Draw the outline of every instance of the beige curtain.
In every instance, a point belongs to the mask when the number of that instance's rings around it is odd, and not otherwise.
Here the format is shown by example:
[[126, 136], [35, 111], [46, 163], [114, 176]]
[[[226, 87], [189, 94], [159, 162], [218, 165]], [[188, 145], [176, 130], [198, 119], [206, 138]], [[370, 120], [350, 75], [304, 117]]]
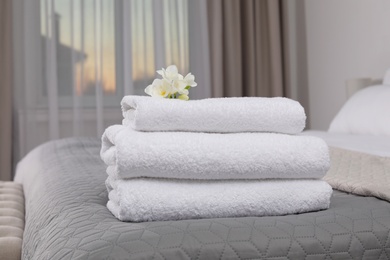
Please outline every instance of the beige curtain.
[[11, 104], [12, 96], [12, 29], [11, 24], [12, 4], [12, 0], [1, 0], [0, 3], [0, 180], [10, 180], [12, 175], [11, 173], [12, 165], [12, 149], [12, 102]]
[[281, 96], [286, 95], [286, 90], [284, 85], [282, 35], [282, 26], [281, 17], [282, 7], [281, 1], [277, 0], [208, 0], [208, 19], [209, 27], [211, 70], [212, 94], [214, 97], [245, 96]]

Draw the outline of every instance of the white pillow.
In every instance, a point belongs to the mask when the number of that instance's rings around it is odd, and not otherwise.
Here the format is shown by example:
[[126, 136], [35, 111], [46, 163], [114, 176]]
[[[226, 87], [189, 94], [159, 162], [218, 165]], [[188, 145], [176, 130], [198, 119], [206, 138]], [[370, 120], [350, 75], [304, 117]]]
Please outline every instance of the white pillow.
[[377, 135], [390, 136], [390, 86], [386, 85], [378, 85], [365, 88], [354, 94], [344, 105], [330, 124], [329, 132], [355, 134], [362, 134]]
[[390, 85], [390, 68], [386, 71], [383, 81], [383, 85]]

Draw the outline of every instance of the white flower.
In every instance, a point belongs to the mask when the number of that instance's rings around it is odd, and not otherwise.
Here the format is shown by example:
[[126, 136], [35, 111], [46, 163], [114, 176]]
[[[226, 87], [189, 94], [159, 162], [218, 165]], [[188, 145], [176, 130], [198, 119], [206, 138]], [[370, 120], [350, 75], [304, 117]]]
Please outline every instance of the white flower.
[[194, 81], [195, 77], [195, 76], [190, 73], [188, 73], [183, 80], [185, 82], [186, 86], [195, 87], [197, 86], [197, 83]]
[[183, 94], [188, 95], [189, 92], [187, 88], [186, 90], [187, 85], [183, 78], [183, 76], [179, 74], [179, 76], [177, 80], [172, 81], [172, 88], [175, 90], [173, 91], [180, 93], [178, 94]]
[[170, 98], [177, 98], [183, 100], [188, 100], [189, 88], [197, 86], [194, 75], [189, 73], [184, 77], [178, 73], [178, 68], [174, 65], [169, 65], [166, 69], [162, 68], [163, 69], [157, 71], [158, 74], [162, 76], [162, 79], [155, 79], [152, 84], [145, 89], [145, 93], [153, 97]]
[[167, 69], [162, 68], [162, 70], [158, 70], [157, 73], [161, 75], [163, 78], [169, 82], [175, 81], [175, 80], [179, 79], [179, 76], [181, 76], [178, 72], [178, 70], [176, 66], [175, 65], [171, 65], [167, 67]]
[[155, 79], [152, 84], [148, 86], [145, 90], [145, 93], [153, 97], [158, 97], [165, 98], [174, 93], [171, 86], [166, 80], [156, 79]]

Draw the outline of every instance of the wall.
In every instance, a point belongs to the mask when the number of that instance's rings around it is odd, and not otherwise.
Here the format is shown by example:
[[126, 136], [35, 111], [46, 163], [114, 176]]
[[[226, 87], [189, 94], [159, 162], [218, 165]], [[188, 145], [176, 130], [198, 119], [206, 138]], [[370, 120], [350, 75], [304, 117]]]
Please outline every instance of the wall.
[[[314, 0], [305, 0], [304, 7], [307, 54], [307, 73], [311, 129], [327, 130], [332, 119], [346, 100], [345, 80], [358, 77], [383, 77], [384, 73], [390, 66], [390, 0], [328, 0], [324, 1]], [[302, 26], [297, 19], [297, 27]]]

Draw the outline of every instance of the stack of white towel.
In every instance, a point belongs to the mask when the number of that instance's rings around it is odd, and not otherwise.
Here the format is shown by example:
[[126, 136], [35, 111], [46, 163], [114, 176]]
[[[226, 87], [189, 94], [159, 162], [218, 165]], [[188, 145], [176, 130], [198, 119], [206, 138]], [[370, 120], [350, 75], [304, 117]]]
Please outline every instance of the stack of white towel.
[[107, 165], [108, 177], [106, 183], [109, 193], [108, 209], [120, 220], [130, 221], [176, 220], [180, 219], [277, 215], [291, 214], [324, 209], [329, 207], [332, 188], [321, 179], [330, 167], [328, 148], [323, 140], [315, 137], [294, 135], [303, 131], [306, 117], [303, 108], [298, 102], [285, 98], [220, 98], [191, 101], [135, 96], [127, 96], [122, 99], [123, 124], [108, 127], [102, 138], [101, 157]]

